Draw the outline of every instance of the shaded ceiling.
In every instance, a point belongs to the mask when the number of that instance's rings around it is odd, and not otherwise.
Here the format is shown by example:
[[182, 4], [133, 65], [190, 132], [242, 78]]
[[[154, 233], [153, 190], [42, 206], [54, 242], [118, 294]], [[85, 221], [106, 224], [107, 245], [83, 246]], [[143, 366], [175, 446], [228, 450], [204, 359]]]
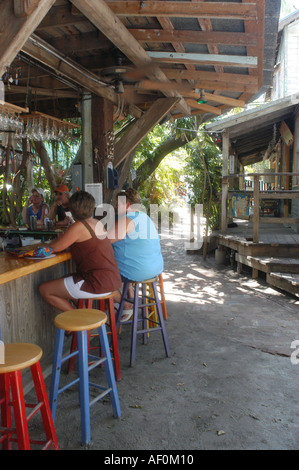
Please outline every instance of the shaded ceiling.
[[115, 104], [115, 116], [126, 113], [139, 116], [150, 107], [158, 98], [174, 96], [179, 98], [171, 113], [174, 118], [187, 116], [191, 114], [204, 114], [206, 118], [217, 116], [235, 106], [241, 106], [271, 86], [277, 38], [280, 0], [182, 1], [62, 0], [0, 0], [1, 19], [0, 69], [5, 85], [5, 101], [16, 105], [62, 118], [71, 118], [80, 115], [80, 101], [84, 92], [90, 92], [106, 98]]

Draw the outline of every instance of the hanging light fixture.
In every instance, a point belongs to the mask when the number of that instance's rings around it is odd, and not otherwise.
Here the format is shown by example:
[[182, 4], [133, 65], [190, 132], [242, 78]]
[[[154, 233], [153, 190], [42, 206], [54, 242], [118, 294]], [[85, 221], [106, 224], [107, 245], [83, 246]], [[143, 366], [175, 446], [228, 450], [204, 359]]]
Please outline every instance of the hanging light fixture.
[[200, 97], [197, 101], [198, 104], [206, 104], [207, 102], [206, 98], [205, 97], [205, 93], [203, 89], [201, 89], [200, 92]]

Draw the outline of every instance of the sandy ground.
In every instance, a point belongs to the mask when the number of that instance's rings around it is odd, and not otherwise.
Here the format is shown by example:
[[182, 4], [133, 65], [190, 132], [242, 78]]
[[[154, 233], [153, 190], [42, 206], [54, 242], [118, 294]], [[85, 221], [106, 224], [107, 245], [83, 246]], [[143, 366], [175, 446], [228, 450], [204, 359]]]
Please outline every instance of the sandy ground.
[[[249, 275], [238, 275], [230, 265], [216, 267], [213, 254], [204, 261], [198, 254], [187, 254], [182, 240], [167, 238], [161, 240], [165, 262], [164, 285], [167, 301], [168, 318], [166, 325], [172, 357], [166, 358], [160, 332], [152, 333], [147, 345], [138, 344], [135, 367], [130, 368], [129, 362], [130, 327], [123, 327], [119, 339], [122, 380], [117, 383], [122, 415], [119, 419], [113, 418], [110, 400], [106, 398], [91, 408], [91, 430], [92, 440], [89, 450], [101, 450], [101, 463], [126, 451], [128, 456], [139, 450], [165, 452], [182, 450], [182, 455], [192, 455], [199, 450], [271, 450], [276, 449], [299, 450], [298, 393], [299, 366], [291, 360], [291, 353], [296, 360], [296, 350], [291, 348], [292, 342], [299, 339], [299, 323], [298, 300], [271, 288], [261, 279], [253, 281]], [[77, 388], [59, 396], [55, 426], [61, 450], [83, 450], [80, 440], [80, 417]], [[98, 369], [97, 376], [104, 379], [104, 369]], [[50, 377], [45, 381], [49, 388]]]

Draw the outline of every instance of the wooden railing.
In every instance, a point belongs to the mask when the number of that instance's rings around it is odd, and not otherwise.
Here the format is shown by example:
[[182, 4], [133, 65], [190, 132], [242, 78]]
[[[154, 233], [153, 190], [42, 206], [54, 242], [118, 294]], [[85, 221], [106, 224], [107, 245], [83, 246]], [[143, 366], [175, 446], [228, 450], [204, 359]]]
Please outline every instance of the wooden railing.
[[[260, 220], [264, 223], [288, 223], [299, 224], [299, 218], [291, 217], [261, 217], [260, 212], [260, 203], [262, 199], [270, 199], [275, 200], [286, 199], [299, 199], [299, 190], [290, 190], [278, 189], [263, 191], [265, 190], [260, 190], [260, 177], [265, 176], [269, 176], [269, 173], [261, 173], [255, 174], [251, 173], [249, 174], [238, 174], [223, 176], [223, 191], [224, 193], [222, 199], [222, 232], [225, 232], [227, 227], [227, 202], [231, 197], [233, 190], [228, 190], [228, 180], [231, 178], [237, 178], [253, 177], [253, 191], [242, 191], [238, 190], [239, 195], [240, 194], [252, 195], [253, 199], [253, 214], [252, 218], [253, 224], [253, 242], [258, 244], [259, 238], [259, 232]], [[292, 173], [283, 172], [279, 173], [271, 173], [272, 177], [278, 178], [283, 176], [288, 177], [294, 177], [299, 176], [299, 173]]]

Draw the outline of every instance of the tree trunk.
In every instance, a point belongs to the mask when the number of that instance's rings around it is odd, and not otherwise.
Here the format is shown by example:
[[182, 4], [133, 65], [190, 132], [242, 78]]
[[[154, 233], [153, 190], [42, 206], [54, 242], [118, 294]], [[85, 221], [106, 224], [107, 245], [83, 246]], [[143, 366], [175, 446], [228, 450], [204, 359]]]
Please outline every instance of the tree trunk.
[[41, 165], [43, 166], [45, 173], [46, 177], [48, 181], [52, 191], [54, 191], [56, 184], [55, 174], [52, 168], [52, 165], [49, 156], [43, 143], [38, 141], [35, 141], [35, 147], [41, 161]]
[[143, 162], [138, 168], [136, 172], [136, 178], [133, 184], [134, 188], [136, 189], [148, 179], [150, 175], [154, 172], [164, 158], [170, 153], [185, 145], [192, 140], [195, 136], [189, 137], [184, 134], [177, 138], [173, 136], [169, 138], [163, 142], [155, 149], [154, 153]]

